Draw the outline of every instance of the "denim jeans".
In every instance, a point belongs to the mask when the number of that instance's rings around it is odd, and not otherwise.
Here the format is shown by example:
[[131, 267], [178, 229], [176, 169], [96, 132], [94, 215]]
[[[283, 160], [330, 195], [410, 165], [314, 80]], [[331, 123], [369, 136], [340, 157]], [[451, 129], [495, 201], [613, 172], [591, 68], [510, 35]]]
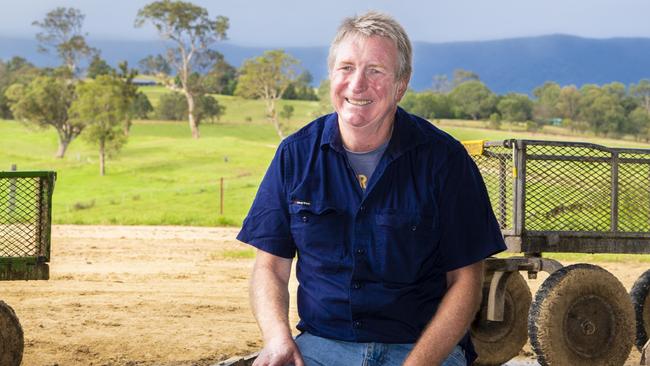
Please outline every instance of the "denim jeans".
[[[398, 366], [402, 364], [415, 344], [362, 343], [339, 341], [320, 337], [304, 332], [295, 339], [303, 357], [306, 366]], [[465, 354], [461, 346], [456, 346], [441, 366], [466, 366]]]

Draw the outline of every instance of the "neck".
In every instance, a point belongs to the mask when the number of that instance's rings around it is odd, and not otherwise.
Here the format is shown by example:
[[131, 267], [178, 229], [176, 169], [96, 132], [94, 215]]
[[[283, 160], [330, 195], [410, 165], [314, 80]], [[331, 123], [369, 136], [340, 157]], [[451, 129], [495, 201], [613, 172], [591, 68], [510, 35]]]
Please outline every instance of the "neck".
[[393, 112], [388, 118], [377, 125], [370, 125], [357, 128], [348, 126], [339, 120], [339, 128], [343, 145], [346, 150], [353, 152], [366, 152], [375, 150], [384, 143], [391, 137], [395, 114]]

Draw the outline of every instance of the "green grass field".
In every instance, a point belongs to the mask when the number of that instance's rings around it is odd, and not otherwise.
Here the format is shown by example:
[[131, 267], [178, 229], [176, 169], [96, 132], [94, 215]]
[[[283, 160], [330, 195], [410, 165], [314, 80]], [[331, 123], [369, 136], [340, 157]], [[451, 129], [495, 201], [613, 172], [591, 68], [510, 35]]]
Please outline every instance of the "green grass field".
[[[240, 225], [251, 204], [260, 181], [280, 140], [273, 128], [265, 119], [263, 101], [247, 100], [230, 96], [216, 96], [227, 109], [220, 123], [201, 125], [201, 140], [192, 140], [187, 122], [151, 121], [135, 121], [128, 142], [120, 152], [107, 161], [107, 176], [99, 176], [97, 151], [80, 138], [72, 142], [64, 159], [53, 158], [57, 145], [56, 133], [53, 129], [35, 130], [15, 121], [0, 121], [0, 170], [8, 170], [11, 164], [17, 164], [19, 170], [54, 170], [58, 173], [53, 206], [53, 217], [56, 224], [188, 225], [209, 226]], [[561, 136], [490, 130], [467, 126], [483, 126], [476, 122], [451, 125], [443, 120], [437, 124], [460, 140], [522, 138], [549, 139], [567, 139]], [[296, 129], [313, 118], [314, 111], [318, 108], [317, 102], [295, 101], [282, 101], [294, 105], [295, 111], [290, 128]], [[166, 89], [159, 87], [143, 88], [154, 102]], [[220, 214], [220, 178], [224, 180], [223, 214]], [[607, 145], [630, 145], [630, 143], [610, 140], [596, 140]]]

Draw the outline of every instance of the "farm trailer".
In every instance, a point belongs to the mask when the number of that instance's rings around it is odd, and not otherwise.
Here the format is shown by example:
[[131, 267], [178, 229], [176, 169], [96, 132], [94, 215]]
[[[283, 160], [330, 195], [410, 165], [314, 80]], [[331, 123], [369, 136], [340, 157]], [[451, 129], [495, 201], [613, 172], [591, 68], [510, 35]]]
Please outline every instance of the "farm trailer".
[[[649, 271], [641, 275], [634, 285], [629, 295], [620, 282], [603, 268], [586, 263], [563, 266], [557, 261], [543, 258], [541, 254], [553, 252], [649, 254], [650, 250], [650, 149], [611, 148], [588, 143], [524, 140], [464, 143], [481, 171], [495, 213], [510, 253], [519, 253], [524, 255], [505, 258], [489, 258], [486, 263], [483, 303], [471, 329], [472, 338], [479, 354], [478, 363], [486, 365], [501, 364], [518, 354], [528, 337], [540, 365], [624, 365], [635, 342], [640, 351], [648, 340], [647, 331], [650, 325]], [[541, 285], [534, 298], [520, 272], [527, 272], [529, 278], [535, 278], [539, 271], [549, 272], [549, 276]]]
[[[0, 281], [23, 280], [49, 280], [50, 241], [51, 225], [51, 209], [52, 195], [56, 176], [56, 172], [30, 172], [0, 171]], [[0, 365], [14, 366], [21, 364], [24, 345], [23, 330], [13, 309], [0, 299]]]
[[[501, 365], [516, 356], [529, 338], [540, 365], [624, 365], [634, 343], [641, 350], [648, 340], [647, 332], [650, 327], [650, 270], [639, 277], [629, 295], [623, 286], [612, 274], [600, 267], [587, 263], [564, 266], [557, 261], [543, 257], [541, 253], [560, 252], [587, 253], [623, 253], [650, 254], [650, 150], [613, 148], [587, 143], [525, 140], [464, 142], [465, 146], [481, 171], [492, 205], [510, 254], [518, 255], [486, 259], [482, 306], [469, 331], [479, 355], [477, 365]], [[540, 287], [534, 299], [521, 272], [527, 272], [528, 278], [535, 278], [540, 270], [551, 274]], [[234, 357], [217, 365], [223, 366], [246, 366], [252, 364], [255, 354], [244, 358]]]

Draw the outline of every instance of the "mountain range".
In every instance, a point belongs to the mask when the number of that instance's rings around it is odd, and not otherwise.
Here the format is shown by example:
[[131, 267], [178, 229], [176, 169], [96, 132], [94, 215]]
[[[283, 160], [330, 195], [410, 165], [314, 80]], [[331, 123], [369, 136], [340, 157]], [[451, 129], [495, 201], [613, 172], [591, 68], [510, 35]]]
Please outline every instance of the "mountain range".
[[[531, 93], [533, 89], [547, 81], [554, 81], [562, 85], [574, 84], [578, 86], [590, 83], [601, 84], [617, 81], [627, 84], [636, 83], [641, 79], [650, 77], [650, 38], [626, 38], [594, 39], [565, 35], [549, 35], [544, 36], [485, 41], [437, 43], [414, 42], [414, 71], [411, 81], [411, 88], [420, 91], [433, 87], [433, 75], [447, 74], [450, 79], [454, 69], [464, 69], [477, 73], [490, 89], [499, 94], [511, 92]], [[101, 56], [114, 66], [121, 60], [127, 60], [131, 66], [136, 66], [139, 60], [150, 54], [163, 53], [164, 45], [163, 41], [98, 40], [88, 39], [91, 45], [101, 50]], [[0, 59], [6, 60], [16, 55], [24, 57], [38, 66], [53, 66], [59, 62], [54, 56], [38, 53], [36, 40], [0, 37]], [[284, 47], [285, 51], [300, 60], [303, 67], [311, 72], [315, 85], [328, 76], [326, 62], [328, 46], [316, 47]], [[245, 59], [260, 55], [269, 48], [241, 46], [222, 41], [214, 46], [233, 66], [240, 66]]]

